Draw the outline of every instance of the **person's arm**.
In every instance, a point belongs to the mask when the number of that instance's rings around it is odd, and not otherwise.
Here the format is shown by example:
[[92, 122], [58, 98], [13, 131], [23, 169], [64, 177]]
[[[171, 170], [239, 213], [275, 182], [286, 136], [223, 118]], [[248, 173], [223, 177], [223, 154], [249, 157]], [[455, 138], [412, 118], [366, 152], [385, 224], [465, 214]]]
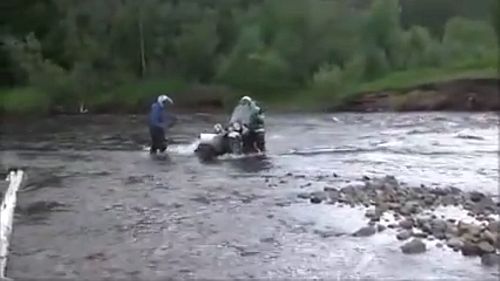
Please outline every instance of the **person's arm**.
[[165, 113], [166, 117], [166, 123], [169, 128], [173, 126], [177, 123], [178, 119], [175, 115], [168, 112]]

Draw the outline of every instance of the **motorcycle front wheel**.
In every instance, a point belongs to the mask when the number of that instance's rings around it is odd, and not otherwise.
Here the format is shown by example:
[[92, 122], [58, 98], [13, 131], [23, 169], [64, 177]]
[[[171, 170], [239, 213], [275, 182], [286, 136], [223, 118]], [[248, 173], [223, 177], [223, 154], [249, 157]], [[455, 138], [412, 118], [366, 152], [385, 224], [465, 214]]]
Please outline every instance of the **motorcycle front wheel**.
[[242, 154], [243, 151], [242, 144], [241, 140], [238, 138], [229, 138], [229, 147], [231, 151], [232, 154], [236, 154], [237, 155]]

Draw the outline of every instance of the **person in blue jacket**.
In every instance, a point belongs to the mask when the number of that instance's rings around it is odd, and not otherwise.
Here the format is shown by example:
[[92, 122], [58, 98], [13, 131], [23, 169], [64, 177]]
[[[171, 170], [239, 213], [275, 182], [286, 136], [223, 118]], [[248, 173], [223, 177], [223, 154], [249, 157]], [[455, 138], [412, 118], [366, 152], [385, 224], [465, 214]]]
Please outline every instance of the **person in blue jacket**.
[[172, 99], [165, 95], [160, 95], [157, 99], [157, 101], [152, 104], [149, 116], [149, 127], [151, 142], [150, 154], [156, 154], [159, 150], [161, 154], [166, 151], [167, 146], [167, 142], [165, 138], [165, 127], [170, 126], [173, 120], [173, 116], [168, 114], [165, 109], [168, 103], [173, 104]]

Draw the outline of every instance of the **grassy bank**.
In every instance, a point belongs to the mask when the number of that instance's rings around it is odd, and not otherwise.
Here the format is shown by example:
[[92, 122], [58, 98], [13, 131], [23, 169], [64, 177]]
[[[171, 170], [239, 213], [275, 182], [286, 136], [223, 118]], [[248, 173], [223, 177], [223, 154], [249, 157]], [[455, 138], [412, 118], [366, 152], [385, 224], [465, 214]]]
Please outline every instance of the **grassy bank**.
[[[463, 64], [458, 66], [446, 68], [427, 68], [391, 73], [379, 79], [369, 82], [350, 85], [345, 92], [333, 92], [327, 96], [319, 96], [307, 89], [294, 92], [272, 93], [254, 96], [263, 103], [267, 109], [282, 111], [318, 111], [356, 99], [365, 93], [393, 90], [410, 89], [420, 85], [433, 84], [460, 79], [498, 78], [498, 68], [490, 65], [489, 64]], [[165, 79], [157, 78], [143, 81], [137, 81], [126, 83], [105, 92], [95, 93], [81, 97], [89, 111], [95, 113], [131, 113], [146, 112], [150, 104], [158, 94], [167, 93], [173, 97], [178, 108], [190, 110], [203, 110], [208, 108], [217, 110], [230, 108], [243, 93], [221, 86], [191, 85], [181, 79]], [[65, 104], [57, 104], [53, 96], [33, 87], [25, 87], [21, 88], [0, 89], [0, 111], [7, 115], [44, 115], [50, 113], [60, 113], [77, 112], [79, 107], [79, 100], [72, 100]]]
[[307, 89], [299, 91], [286, 99], [282, 99], [280, 103], [270, 105], [276, 109], [285, 110], [310, 110], [315, 111], [342, 105], [353, 100], [355, 100], [368, 93], [388, 91], [399, 91], [404, 94], [408, 90], [423, 85], [444, 83], [450, 81], [465, 79], [499, 79], [499, 68], [494, 61], [480, 63], [476, 62], [459, 64], [445, 68], [424, 68], [404, 71], [394, 72], [373, 81], [362, 83], [355, 83], [347, 86], [341, 91], [333, 91], [326, 96], [324, 95], [319, 96], [313, 91]]

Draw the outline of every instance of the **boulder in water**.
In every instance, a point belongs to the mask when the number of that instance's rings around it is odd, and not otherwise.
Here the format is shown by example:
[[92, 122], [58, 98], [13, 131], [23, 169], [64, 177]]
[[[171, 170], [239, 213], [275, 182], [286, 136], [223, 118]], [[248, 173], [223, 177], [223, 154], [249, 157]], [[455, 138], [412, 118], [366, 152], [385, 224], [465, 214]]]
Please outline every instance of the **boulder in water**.
[[365, 237], [370, 236], [376, 233], [376, 231], [375, 227], [370, 225], [370, 226], [363, 227], [357, 231], [352, 234], [352, 236], [357, 237]]
[[478, 202], [482, 200], [485, 196], [483, 193], [475, 191], [469, 193], [469, 199], [473, 202]]
[[396, 238], [399, 240], [403, 241], [408, 239], [412, 236], [412, 232], [408, 230], [403, 230], [398, 233], [397, 232]]
[[387, 227], [381, 224], [378, 224], [377, 227], [377, 231], [379, 232], [383, 232]]
[[447, 241], [447, 246], [455, 250], [455, 249], [459, 249], [463, 246], [463, 242], [460, 239], [456, 238], [452, 238]]
[[495, 247], [493, 245], [486, 241], [481, 241], [477, 246], [481, 252], [481, 254], [485, 254], [494, 253], [495, 251]]
[[310, 193], [304, 192], [297, 194], [297, 197], [301, 199], [310, 199], [311, 196]]
[[406, 219], [404, 220], [403, 220], [399, 222], [399, 226], [405, 229], [411, 229], [413, 227], [413, 223], [412, 219]]
[[486, 231], [482, 232], [481, 237], [483, 239], [487, 242], [493, 244], [491, 245], [495, 245], [497, 243], [498, 235], [494, 233], [489, 230], [484, 230]]
[[481, 256], [481, 264], [487, 266], [500, 266], [500, 255], [498, 254], [490, 253], [492, 254], [485, 254]]
[[417, 238], [414, 238], [414, 239], [409, 242], [408, 242], [402, 246], [401, 247], [402, 252], [406, 254], [415, 254], [422, 253], [426, 251], [426, 246], [424, 242]]
[[478, 245], [474, 243], [469, 241], [466, 241], [462, 244], [461, 251], [464, 256], [477, 256], [481, 254], [481, 250], [479, 249]]
[[318, 204], [326, 200], [327, 200], [327, 196], [325, 192], [321, 191], [317, 191], [310, 194], [310, 199], [311, 203]]

